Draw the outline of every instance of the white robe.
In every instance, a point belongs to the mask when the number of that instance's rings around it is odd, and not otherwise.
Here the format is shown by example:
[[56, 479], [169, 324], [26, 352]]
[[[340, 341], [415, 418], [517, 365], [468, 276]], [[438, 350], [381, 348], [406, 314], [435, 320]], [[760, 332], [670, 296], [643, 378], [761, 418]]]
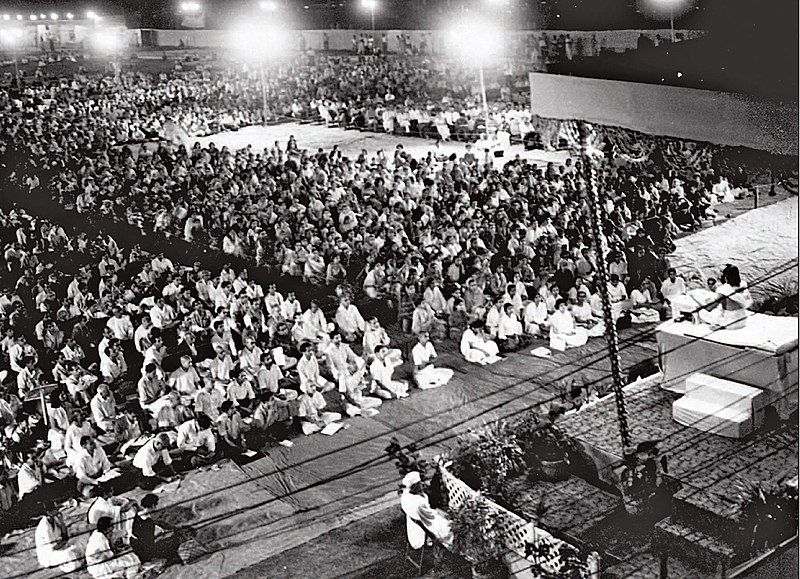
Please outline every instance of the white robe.
[[77, 570], [83, 563], [79, 549], [75, 546], [67, 546], [61, 549], [54, 547], [64, 538], [58, 528], [51, 524], [46, 517], [42, 517], [35, 530], [35, 541], [37, 558], [40, 565], [45, 568], [59, 567], [63, 573], [71, 573]]
[[460, 350], [465, 359], [469, 362], [483, 365], [494, 363], [502, 358], [498, 356], [499, 352], [498, 347], [494, 341], [479, 337], [472, 329], [468, 328], [463, 332], [460, 344]]
[[111, 548], [107, 537], [102, 533], [96, 530], [90, 536], [86, 548], [86, 560], [88, 573], [95, 579], [116, 579], [120, 577], [131, 578], [136, 576], [141, 565], [139, 558], [133, 552], [120, 555], [115, 554]]
[[454, 370], [447, 368], [436, 368], [431, 361], [437, 357], [434, 346], [431, 342], [427, 342], [424, 346], [418, 342], [412, 349], [411, 353], [414, 366], [416, 368], [421, 366], [422, 368], [415, 371], [414, 376], [416, 383], [420, 389], [430, 389], [447, 384], [454, 374]]
[[586, 329], [580, 327], [576, 327], [572, 315], [568, 312], [555, 311], [550, 318], [550, 348], [560, 351], [563, 351], [568, 348], [581, 346], [587, 343], [588, 339], [588, 333]]

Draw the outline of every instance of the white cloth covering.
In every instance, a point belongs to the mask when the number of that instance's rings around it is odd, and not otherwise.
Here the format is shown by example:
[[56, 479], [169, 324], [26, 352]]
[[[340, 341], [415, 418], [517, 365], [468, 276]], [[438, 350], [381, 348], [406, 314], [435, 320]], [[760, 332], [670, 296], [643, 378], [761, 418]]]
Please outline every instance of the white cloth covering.
[[495, 342], [478, 336], [472, 329], [468, 328], [463, 332], [460, 344], [460, 350], [465, 359], [469, 362], [483, 365], [494, 363], [502, 359], [499, 355], [499, 348]]
[[454, 374], [453, 370], [448, 368], [437, 368], [431, 363], [437, 356], [434, 346], [431, 342], [427, 342], [424, 346], [418, 342], [412, 349], [412, 358], [415, 368], [420, 368], [414, 372], [415, 381], [420, 389], [429, 389], [438, 387], [447, 384]]
[[71, 573], [77, 570], [82, 564], [80, 552], [76, 546], [66, 545], [62, 547], [57, 547], [61, 542], [67, 540], [64, 531], [57, 525], [52, 524], [46, 516], [40, 520], [35, 532], [35, 541], [37, 558], [40, 565], [46, 568], [58, 567], [63, 573]]
[[133, 553], [115, 554], [111, 547], [107, 537], [102, 533], [96, 530], [90, 535], [86, 548], [87, 572], [95, 579], [117, 579], [121, 577], [132, 578], [136, 576], [141, 565], [139, 558]]

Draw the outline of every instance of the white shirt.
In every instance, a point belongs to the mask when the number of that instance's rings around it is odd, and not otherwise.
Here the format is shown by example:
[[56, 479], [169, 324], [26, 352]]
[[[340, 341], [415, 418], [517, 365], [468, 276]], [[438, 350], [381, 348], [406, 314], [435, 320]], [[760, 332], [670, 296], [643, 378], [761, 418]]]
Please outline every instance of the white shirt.
[[620, 283], [613, 285], [612, 283], [608, 283], [607, 286], [608, 294], [611, 302], [617, 302], [626, 300], [628, 297], [624, 284]]
[[155, 437], [144, 444], [137, 452], [133, 460], [133, 466], [141, 470], [144, 476], [149, 477], [155, 476], [154, 467], [161, 461], [166, 465], [170, 465], [172, 460], [166, 448], [159, 451], [154, 449]]
[[437, 357], [437, 354], [433, 345], [429, 340], [424, 346], [419, 342], [413, 347], [411, 352], [413, 363], [415, 367], [423, 367], [431, 363], [431, 361]]
[[20, 468], [17, 475], [18, 491], [18, 496], [21, 497], [42, 485], [41, 473], [35, 470], [30, 468], [27, 464], [23, 464]]
[[196, 419], [191, 419], [181, 424], [177, 429], [177, 448], [193, 450], [202, 447], [212, 454], [216, 448], [216, 439], [210, 428], [202, 430], [201, 431]]
[[114, 316], [108, 319], [107, 325], [112, 331], [116, 339], [121, 340], [128, 340], [132, 338], [134, 333], [134, 329], [129, 317], [126, 315], [121, 316], [123, 317], [118, 318]]
[[342, 304], [338, 307], [335, 318], [336, 323], [343, 332], [350, 333], [363, 332], [365, 328], [365, 322], [359, 311], [355, 305], [351, 304], [346, 309]]
[[76, 476], [79, 480], [92, 479], [105, 472], [111, 470], [111, 464], [107, 457], [106, 453], [100, 445], [96, 445], [92, 456], [84, 447], [79, 451], [75, 457], [73, 464]]
[[686, 293], [686, 287], [683, 278], [677, 277], [674, 283], [669, 278], [662, 282], [661, 288], [661, 292], [665, 299], [670, 299], [678, 295], [682, 295]]

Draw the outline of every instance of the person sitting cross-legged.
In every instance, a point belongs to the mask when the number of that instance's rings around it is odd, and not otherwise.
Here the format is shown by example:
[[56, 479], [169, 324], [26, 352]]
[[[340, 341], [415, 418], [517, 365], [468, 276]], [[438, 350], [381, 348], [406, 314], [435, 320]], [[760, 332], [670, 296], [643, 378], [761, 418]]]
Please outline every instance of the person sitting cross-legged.
[[80, 552], [76, 546], [68, 544], [68, 533], [66, 524], [54, 501], [48, 500], [43, 507], [44, 515], [37, 525], [35, 533], [35, 542], [37, 558], [40, 565], [45, 568], [57, 567], [64, 573], [71, 573], [77, 571], [82, 564]]
[[110, 517], [103, 517], [96, 523], [96, 528], [91, 534], [88, 540], [85, 553], [88, 573], [95, 579], [134, 578], [138, 573], [142, 563], [134, 553], [117, 553], [113, 548], [110, 541], [114, 523]]
[[216, 439], [212, 429], [212, 420], [206, 414], [200, 414], [190, 419], [180, 425], [177, 430], [177, 448], [181, 454], [180, 458], [185, 468], [190, 465], [195, 468], [212, 463], [216, 457]]

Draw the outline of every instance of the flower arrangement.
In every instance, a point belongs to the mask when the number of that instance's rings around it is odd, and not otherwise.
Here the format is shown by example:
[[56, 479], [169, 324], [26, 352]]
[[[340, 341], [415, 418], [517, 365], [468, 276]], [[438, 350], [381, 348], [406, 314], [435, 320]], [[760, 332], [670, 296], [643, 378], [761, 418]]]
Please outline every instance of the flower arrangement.
[[502, 558], [507, 549], [502, 532], [501, 515], [497, 510], [491, 508], [482, 496], [478, 494], [465, 500], [461, 507], [451, 514], [451, 527], [453, 534], [453, 544], [455, 551], [459, 553], [473, 566], [473, 576], [483, 576], [496, 577], [502, 574], [504, 567]]
[[523, 451], [519, 443], [513, 427], [504, 420], [499, 420], [468, 431], [458, 439], [456, 448], [451, 456], [453, 461], [451, 472], [472, 488], [484, 492], [488, 497], [505, 506], [513, 504], [513, 492], [507, 484], [508, 480], [524, 471], [525, 467]]
[[785, 484], [774, 484], [747, 481], [740, 483], [738, 498], [739, 510], [737, 521], [741, 531], [740, 536], [743, 543], [742, 548], [750, 555], [755, 555], [762, 551], [770, 548], [797, 533], [798, 521], [798, 494], [796, 488]]

